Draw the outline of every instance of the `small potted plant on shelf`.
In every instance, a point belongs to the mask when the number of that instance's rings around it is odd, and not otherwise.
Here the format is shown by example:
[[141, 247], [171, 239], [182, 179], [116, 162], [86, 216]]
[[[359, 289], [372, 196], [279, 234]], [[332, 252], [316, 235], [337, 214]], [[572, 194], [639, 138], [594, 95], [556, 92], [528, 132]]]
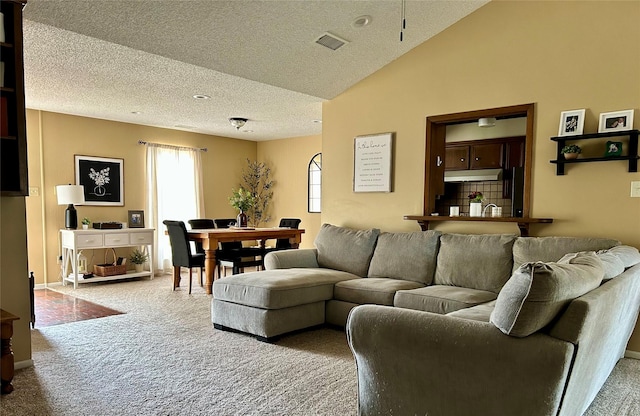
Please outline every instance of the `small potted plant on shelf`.
[[130, 256], [130, 261], [134, 264], [136, 272], [142, 272], [144, 263], [148, 260], [148, 255], [147, 253], [136, 248], [132, 252]]
[[571, 145], [567, 145], [562, 148], [561, 152], [566, 160], [576, 159], [581, 152], [582, 150], [580, 147], [574, 144], [569, 144]]
[[82, 220], [82, 228], [86, 230], [89, 226], [91, 222], [87, 217], [84, 217]]

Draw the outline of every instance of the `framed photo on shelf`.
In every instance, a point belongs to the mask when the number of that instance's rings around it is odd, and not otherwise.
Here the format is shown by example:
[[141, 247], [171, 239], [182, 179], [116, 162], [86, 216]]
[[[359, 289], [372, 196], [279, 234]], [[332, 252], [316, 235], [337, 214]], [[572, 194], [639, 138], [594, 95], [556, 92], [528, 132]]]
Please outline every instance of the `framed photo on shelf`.
[[76, 184], [84, 186], [85, 205], [108, 206], [124, 206], [123, 162], [123, 159], [119, 159], [79, 155], [75, 155], [75, 176]]
[[583, 134], [585, 113], [585, 109], [580, 109], [578, 110], [565, 111], [561, 113], [559, 129], [558, 136], [570, 136], [579, 135]]
[[143, 228], [145, 227], [144, 222], [144, 211], [142, 210], [129, 210], [128, 213], [128, 227], [131, 228]]
[[618, 156], [622, 155], [623, 147], [623, 143], [621, 142], [607, 141], [606, 144], [605, 157]]
[[624, 131], [633, 129], [634, 109], [626, 110], [613, 112], [603, 113], [600, 114], [598, 132], [600, 133], [616, 131]]
[[354, 137], [354, 167], [353, 192], [391, 192], [392, 158], [393, 133], [382, 133], [379, 134]]

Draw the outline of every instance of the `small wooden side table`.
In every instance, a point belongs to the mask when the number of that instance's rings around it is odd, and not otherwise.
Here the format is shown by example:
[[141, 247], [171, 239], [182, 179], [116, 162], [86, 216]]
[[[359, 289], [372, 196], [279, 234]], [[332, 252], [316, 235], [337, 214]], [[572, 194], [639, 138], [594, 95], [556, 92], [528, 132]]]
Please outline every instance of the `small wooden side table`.
[[14, 356], [11, 347], [11, 338], [13, 334], [13, 321], [20, 319], [20, 318], [10, 313], [0, 309], [1, 335], [1, 349], [0, 364], [1, 386], [1, 393], [6, 394], [11, 393], [14, 389], [11, 383], [14, 375]]

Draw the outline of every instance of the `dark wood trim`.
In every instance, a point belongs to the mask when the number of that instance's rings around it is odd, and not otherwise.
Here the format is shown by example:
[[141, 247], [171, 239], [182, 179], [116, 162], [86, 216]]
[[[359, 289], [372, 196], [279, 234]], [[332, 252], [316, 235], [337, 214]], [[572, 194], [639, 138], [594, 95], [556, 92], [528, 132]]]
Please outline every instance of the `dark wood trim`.
[[[534, 134], [534, 116], [535, 104], [532, 103], [503, 107], [432, 116], [426, 117], [426, 142], [423, 216], [435, 212], [435, 204], [437, 192], [441, 182], [443, 185], [444, 169], [436, 170], [437, 157], [444, 158], [444, 142], [446, 126], [470, 122], [484, 117], [509, 118], [526, 117], [525, 151], [524, 170], [523, 205], [523, 217], [528, 218], [530, 214], [530, 200]], [[441, 150], [439, 144], [443, 145]]]
[[423, 231], [428, 231], [430, 222], [456, 221], [461, 222], [487, 222], [516, 223], [522, 236], [529, 236], [529, 229], [531, 224], [548, 224], [553, 222], [553, 218], [540, 218], [518, 217], [474, 217], [462, 216], [458, 217], [440, 216], [416, 216], [406, 215], [403, 219], [417, 221]]

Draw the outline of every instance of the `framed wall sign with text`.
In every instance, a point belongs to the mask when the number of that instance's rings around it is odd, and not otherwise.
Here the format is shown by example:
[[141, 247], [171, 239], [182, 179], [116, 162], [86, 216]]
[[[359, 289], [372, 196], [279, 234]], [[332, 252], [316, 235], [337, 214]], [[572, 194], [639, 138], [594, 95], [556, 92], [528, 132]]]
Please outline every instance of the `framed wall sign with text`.
[[354, 171], [353, 188], [354, 192], [391, 192], [392, 162], [393, 133], [382, 133], [373, 135], [359, 136], [354, 139]]

